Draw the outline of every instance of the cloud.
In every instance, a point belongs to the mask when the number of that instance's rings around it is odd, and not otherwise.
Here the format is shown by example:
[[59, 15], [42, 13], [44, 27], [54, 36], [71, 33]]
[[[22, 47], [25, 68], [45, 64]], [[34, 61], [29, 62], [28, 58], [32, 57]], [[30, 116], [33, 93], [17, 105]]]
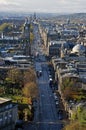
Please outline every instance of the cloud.
[[64, 13], [63, 12], [86, 12], [86, 0], [0, 0], [0, 11], [4, 10], [7, 11], [15, 11], [30, 12], [28, 11], [35, 12], [33, 11], [37, 12], [35, 11], [40, 12], [58, 12], [56, 13], [60, 12]]
[[7, 5], [9, 3], [5, 0], [0, 0], [0, 5]]
[[4, 11], [5, 12], [10, 11], [8, 12], [13, 11], [15, 11], [17, 9], [18, 12], [19, 3], [16, 2], [16, 0], [0, 0], [0, 11]]
[[18, 4], [16, 0], [0, 0], [0, 7], [1, 5], [4, 6], [9, 6], [13, 5], [14, 6], [19, 5], [19, 2]]

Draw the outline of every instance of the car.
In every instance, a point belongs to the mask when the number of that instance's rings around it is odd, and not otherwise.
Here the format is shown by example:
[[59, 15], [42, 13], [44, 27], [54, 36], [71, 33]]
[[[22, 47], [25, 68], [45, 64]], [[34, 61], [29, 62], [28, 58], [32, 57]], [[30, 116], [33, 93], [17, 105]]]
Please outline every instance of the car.
[[59, 101], [59, 100], [57, 96], [58, 95], [54, 95], [55, 101]]
[[56, 101], [56, 105], [60, 104], [58, 103], [60, 102]]
[[59, 113], [62, 114], [63, 114], [63, 110], [61, 109], [59, 109], [58, 111], [58, 115]]
[[61, 120], [63, 119], [63, 114], [59, 113], [58, 115], [58, 119]]
[[39, 71], [40, 77], [42, 75], [42, 71], [41, 70]]
[[63, 110], [60, 110], [59, 108], [58, 113], [58, 119], [61, 120], [63, 119]]
[[15, 129], [19, 129], [22, 130], [24, 128], [24, 124], [23, 120], [17, 120], [16, 124], [15, 125]]
[[52, 77], [49, 73], [49, 78], [53, 78]]
[[55, 91], [54, 94], [53, 92], [54, 96], [56, 95]]
[[36, 71], [36, 72], [38, 79], [41, 75], [42, 77], [42, 71], [40, 70], [41, 71]]
[[52, 88], [53, 82], [52, 78], [49, 78], [49, 84]]

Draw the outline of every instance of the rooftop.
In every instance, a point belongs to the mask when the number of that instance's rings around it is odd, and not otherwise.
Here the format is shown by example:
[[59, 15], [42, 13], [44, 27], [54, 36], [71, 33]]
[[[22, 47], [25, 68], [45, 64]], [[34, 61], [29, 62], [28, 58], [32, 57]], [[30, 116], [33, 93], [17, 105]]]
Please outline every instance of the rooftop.
[[75, 52], [81, 53], [85, 52], [85, 47], [83, 45], [79, 44], [78, 44], [74, 46], [72, 50], [75, 54]]
[[7, 103], [5, 102], [11, 101], [11, 99], [3, 98], [0, 97], [0, 104]]

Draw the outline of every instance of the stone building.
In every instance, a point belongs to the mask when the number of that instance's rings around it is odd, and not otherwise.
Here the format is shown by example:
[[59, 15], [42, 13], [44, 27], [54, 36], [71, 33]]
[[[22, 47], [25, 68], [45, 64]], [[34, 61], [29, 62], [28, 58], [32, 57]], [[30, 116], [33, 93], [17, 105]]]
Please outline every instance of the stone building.
[[0, 98], [0, 130], [13, 130], [15, 128], [15, 124], [18, 119], [18, 114], [17, 105], [13, 104], [11, 99]]

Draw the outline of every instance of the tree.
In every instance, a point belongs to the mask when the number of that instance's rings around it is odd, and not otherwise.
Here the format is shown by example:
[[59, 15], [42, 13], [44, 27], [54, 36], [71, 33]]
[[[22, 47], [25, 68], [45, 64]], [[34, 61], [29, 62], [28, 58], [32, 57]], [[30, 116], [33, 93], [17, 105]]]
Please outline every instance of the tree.
[[22, 73], [19, 69], [15, 68], [13, 68], [9, 70], [7, 74], [6, 81], [10, 82], [9, 81], [11, 82], [9, 83], [20, 84], [21, 84], [23, 79], [23, 77]]
[[62, 130], [86, 130], [86, 125], [81, 125], [78, 121], [74, 121], [74, 122], [69, 123], [71, 124], [66, 125], [64, 129]]
[[38, 95], [38, 89], [36, 79], [36, 74], [34, 69], [30, 68], [29, 67], [28, 72], [27, 70], [24, 74], [24, 88], [22, 89], [24, 96], [29, 98], [30, 96], [32, 99], [37, 97]]
[[1, 31], [4, 32], [2, 31], [8, 32], [12, 30], [12, 24], [10, 23], [3, 23], [0, 27], [0, 31]]
[[77, 108], [77, 116], [80, 123], [86, 123], [86, 109], [80, 106]]
[[34, 35], [31, 31], [30, 33], [30, 43], [32, 43], [34, 38]]
[[37, 85], [33, 82], [29, 82], [31, 83], [27, 83], [22, 90], [25, 97], [31, 98], [29, 97], [33, 98], [32, 99], [37, 97], [38, 95], [38, 89]]
[[79, 119], [81, 123], [85, 123], [86, 125], [86, 109], [84, 109], [81, 113]]
[[18, 89], [23, 86], [23, 75], [21, 71], [20, 70], [16, 68], [14, 68], [10, 69], [7, 73], [7, 75], [5, 81], [6, 89], [8, 93], [11, 88], [12, 92], [13, 94], [13, 89], [16, 88]]
[[70, 80], [71, 79], [67, 77], [62, 80], [61, 90], [63, 91], [67, 88], [71, 88], [75, 86], [73, 86], [74, 84], [74, 82]]
[[30, 68], [29, 67], [28, 72], [27, 70], [24, 74], [24, 84], [31, 82], [37, 83], [36, 82], [36, 74], [34, 69]]
[[64, 129], [62, 130], [85, 130], [86, 128], [86, 109], [81, 107], [80, 105], [77, 109], [76, 113], [75, 111], [73, 117], [72, 116], [73, 121], [71, 122], [69, 123], [71, 124], [66, 125]]

